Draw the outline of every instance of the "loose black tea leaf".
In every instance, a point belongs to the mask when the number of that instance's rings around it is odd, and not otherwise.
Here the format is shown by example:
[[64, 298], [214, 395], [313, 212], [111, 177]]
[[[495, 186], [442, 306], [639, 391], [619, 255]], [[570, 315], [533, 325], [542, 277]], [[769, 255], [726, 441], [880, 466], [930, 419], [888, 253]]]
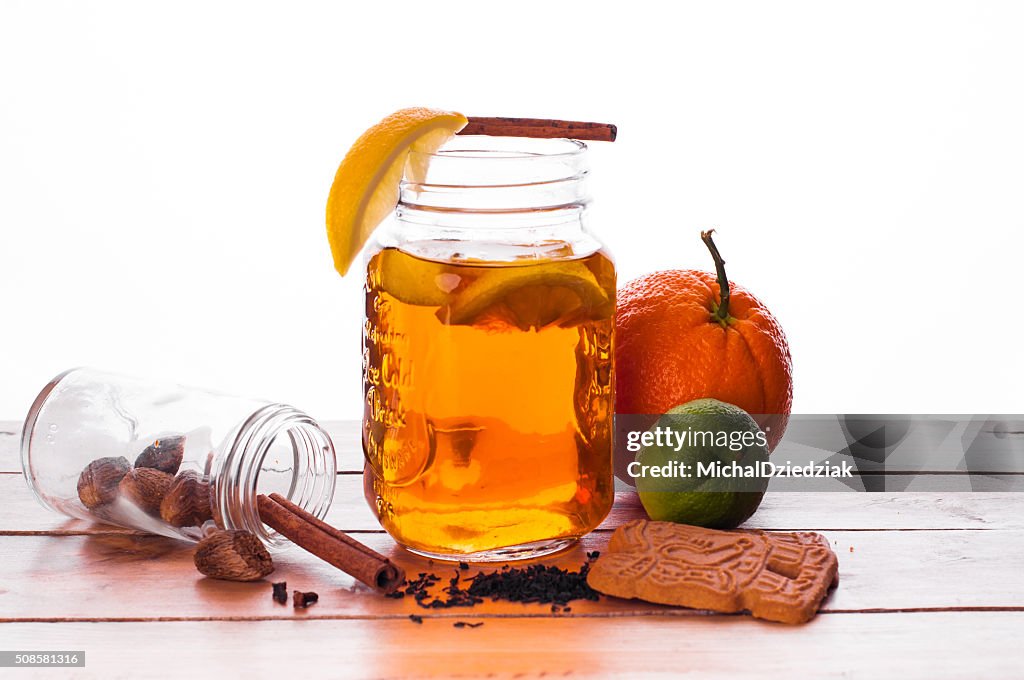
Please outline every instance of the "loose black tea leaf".
[[577, 572], [572, 572], [553, 566], [537, 565], [477, 575], [471, 579], [472, 583], [467, 592], [472, 596], [527, 603], [531, 602], [564, 605], [573, 600], [598, 600], [600, 595], [588, 585], [586, 579], [590, 566], [586, 564]]
[[[599, 600], [599, 594], [587, 585], [586, 579], [590, 566], [586, 562], [578, 572], [572, 572], [552, 566], [534, 565], [523, 568], [515, 568], [505, 565], [498, 571], [478, 574], [465, 580], [470, 584], [464, 588], [460, 570], [455, 571], [448, 584], [440, 589], [442, 595], [435, 595], [433, 591], [443, 578], [435, 574], [422, 572], [414, 579], [406, 581], [404, 590], [397, 590], [389, 596], [396, 598], [408, 596], [413, 598], [420, 607], [428, 609], [437, 609], [457, 607], [471, 607], [487, 599], [531, 603], [553, 604], [560, 608], [574, 600]], [[552, 612], [561, 611], [553, 607]]]
[[456, 628], [476, 628], [482, 626], [485, 622], [478, 622], [474, 623], [461, 621], [457, 621], [452, 624]]
[[272, 596], [275, 601], [280, 604], [283, 605], [287, 604], [288, 597], [287, 590], [287, 582], [278, 582], [272, 584], [273, 592]]
[[414, 614], [410, 614], [408, 617], [411, 621], [417, 624], [422, 624], [423, 620], [422, 616], [421, 616]]
[[315, 592], [303, 592], [296, 590], [293, 593], [293, 604], [295, 608], [307, 608], [318, 601], [318, 594]]

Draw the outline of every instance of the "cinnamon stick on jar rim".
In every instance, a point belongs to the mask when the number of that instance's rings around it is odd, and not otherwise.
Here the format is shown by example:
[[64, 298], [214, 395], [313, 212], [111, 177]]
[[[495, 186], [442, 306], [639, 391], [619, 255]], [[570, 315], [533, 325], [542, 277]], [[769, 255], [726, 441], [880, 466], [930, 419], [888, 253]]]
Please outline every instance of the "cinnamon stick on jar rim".
[[570, 121], [550, 119], [499, 117], [468, 117], [468, 124], [457, 134], [462, 135], [504, 136], [542, 138], [567, 138], [591, 141], [615, 141], [617, 134], [617, 128], [614, 124], [578, 121]]
[[261, 495], [257, 496], [257, 505], [261, 520], [300, 547], [356, 578], [365, 584], [384, 593], [391, 593], [405, 581], [405, 572], [387, 558], [312, 515], [280, 495], [275, 493], [269, 496]]

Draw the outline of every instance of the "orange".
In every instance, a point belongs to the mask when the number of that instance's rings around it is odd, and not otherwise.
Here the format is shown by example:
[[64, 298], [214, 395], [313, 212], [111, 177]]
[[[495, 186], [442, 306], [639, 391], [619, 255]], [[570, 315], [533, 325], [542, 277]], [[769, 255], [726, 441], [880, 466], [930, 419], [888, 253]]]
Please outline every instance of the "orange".
[[691, 270], [669, 270], [650, 273], [627, 283], [618, 293], [616, 331], [616, 412], [620, 414], [659, 414], [696, 399], [711, 398], [735, 405], [751, 414], [766, 433], [771, 451], [783, 437], [791, 409], [793, 388], [790, 350], [781, 326], [765, 305], [747, 290], [727, 280], [723, 260], [708, 231], [701, 234], [715, 261], [717, 274]]

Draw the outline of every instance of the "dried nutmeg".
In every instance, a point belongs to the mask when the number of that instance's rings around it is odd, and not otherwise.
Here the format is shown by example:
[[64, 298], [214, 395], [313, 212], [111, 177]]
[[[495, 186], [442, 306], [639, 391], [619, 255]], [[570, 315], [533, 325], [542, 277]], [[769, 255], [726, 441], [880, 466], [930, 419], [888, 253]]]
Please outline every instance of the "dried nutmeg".
[[174, 479], [172, 475], [153, 468], [144, 467], [132, 470], [126, 474], [120, 482], [119, 487], [119, 493], [141, 509], [152, 514], [159, 514], [161, 504]]
[[185, 436], [169, 436], [157, 440], [140, 453], [135, 462], [135, 468], [153, 468], [172, 475], [176, 474], [183, 459]]
[[194, 555], [194, 563], [199, 572], [211, 578], [238, 581], [256, 581], [273, 572], [274, 568], [271, 557], [263, 544], [251, 532], [216, 530], [200, 541]]
[[131, 469], [129, 461], [123, 457], [105, 457], [93, 461], [84, 469], [79, 478], [77, 489], [80, 500], [88, 508], [92, 509], [111, 502], [117, 497], [118, 486], [125, 476]]
[[200, 526], [212, 517], [209, 494], [209, 486], [200, 476], [197, 472], [189, 470], [178, 474], [164, 496], [160, 506], [160, 514], [162, 519], [170, 525], [177, 527]]

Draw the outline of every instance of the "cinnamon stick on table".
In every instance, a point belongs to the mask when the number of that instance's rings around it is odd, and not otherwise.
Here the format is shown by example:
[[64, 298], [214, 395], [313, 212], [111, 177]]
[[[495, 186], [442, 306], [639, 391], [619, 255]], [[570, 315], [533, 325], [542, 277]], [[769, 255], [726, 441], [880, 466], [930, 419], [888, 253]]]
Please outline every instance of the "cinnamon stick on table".
[[387, 558], [312, 515], [277, 493], [269, 495], [258, 495], [257, 505], [261, 520], [299, 546], [352, 576], [369, 586], [385, 593], [391, 593], [405, 581], [404, 571]]
[[577, 121], [569, 121], [549, 119], [497, 117], [468, 117], [468, 124], [457, 134], [464, 135], [477, 135], [545, 138], [568, 138], [592, 141], [616, 141], [617, 129], [614, 124]]

